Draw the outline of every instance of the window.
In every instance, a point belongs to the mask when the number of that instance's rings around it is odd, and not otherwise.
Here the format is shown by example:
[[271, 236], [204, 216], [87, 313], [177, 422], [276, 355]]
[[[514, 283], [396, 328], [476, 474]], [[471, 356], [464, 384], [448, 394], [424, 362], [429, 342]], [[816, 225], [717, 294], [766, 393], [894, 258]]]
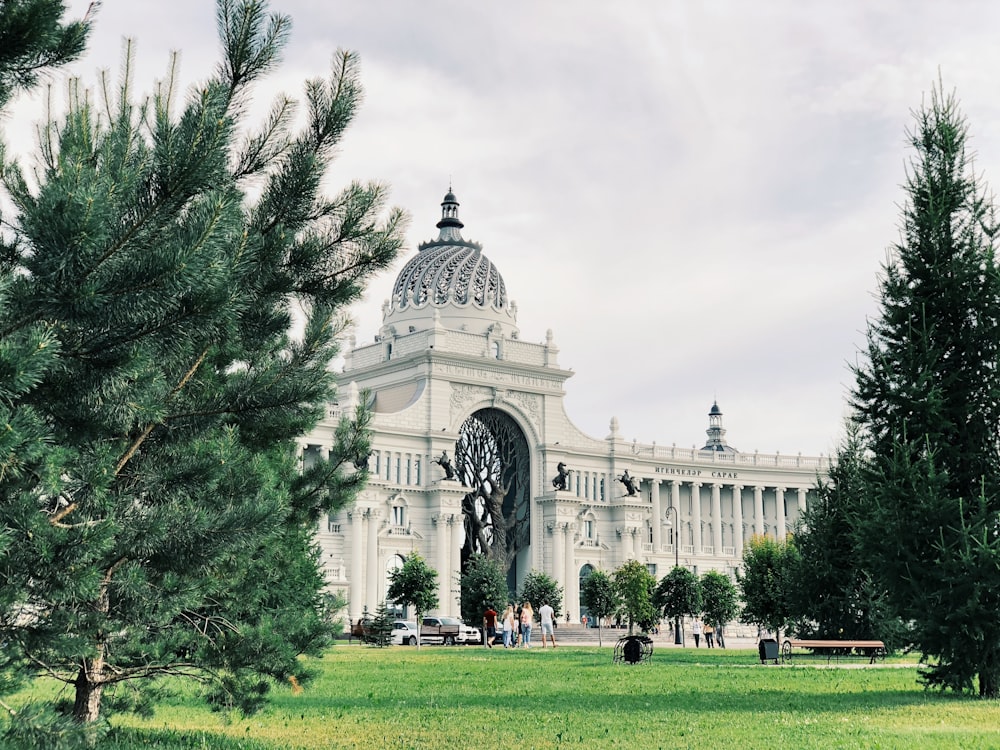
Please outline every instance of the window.
[[401, 527], [406, 525], [405, 520], [405, 507], [401, 505], [395, 505], [392, 509], [392, 525]]

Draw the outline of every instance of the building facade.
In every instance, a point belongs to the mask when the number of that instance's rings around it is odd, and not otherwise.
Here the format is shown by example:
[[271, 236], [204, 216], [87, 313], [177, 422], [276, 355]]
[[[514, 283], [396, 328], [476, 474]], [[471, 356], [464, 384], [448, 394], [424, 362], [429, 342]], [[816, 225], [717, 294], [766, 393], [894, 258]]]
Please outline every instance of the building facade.
[[374, 343], [358, 345], [352, 337], [346, 348], [337, 404], [331, 404], [327, 419], [300, 441], [304, 463], [330, 449], [337, 420], [364, 399], [373, 412], [370, 480], [354, 505], [326, 519], [318, 535], [330, 587], [346, 596], [351, 620], [378, 606], [386, 596], [389, 574], [412, 551], [418, 551], [439, 574], [440, 614], [459, 613], [459, 576], [463, 558], [489, 544], [502, 546], [510, 563], [509, 585], [515, 589], [531, 569], [551, 575], [564, 589], [564, 611], [572, 618], [580, 618], [580, 581], [594, 569], [610, 571], [631, 558], [641, 561], [659, 579], [678, 562], [699, 574], [715, 569], [731, 575], [739, 567], [744, 542], [754, 534], [785, 535], [812, 501], [817, 475], [828, 471], [827, 458], [741, 453], [727, 444], [719, 405], [711, 405], [706, 445], [698, 450], [624, 441], [613, 418], [605, 439], [592, 438], [574, 426], [564, 410], [565, 383], [573, 373], [560, 368], [551, 330], [542, 344], [519, 340], [516, 306], [509, 300], [503, 278], [478, 245], [462, 237], [456, 197], [449, 191], [444, 200], [438, 238], [423, 244], [399, 274]]

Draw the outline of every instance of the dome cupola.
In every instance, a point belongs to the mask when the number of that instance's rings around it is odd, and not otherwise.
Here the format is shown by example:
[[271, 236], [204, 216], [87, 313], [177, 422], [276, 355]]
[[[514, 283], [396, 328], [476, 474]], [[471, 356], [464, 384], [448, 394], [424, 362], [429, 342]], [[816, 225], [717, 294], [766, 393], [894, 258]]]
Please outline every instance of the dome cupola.
[[506, 334], [516, 336], [516, 307], [509, 301], [504, 281], [497, 268], [483, 253], [481, 245], [464, 239], [461, 233], [464, 224], [459, 218], [459, 202], [450, 188], [441, 204], [442, 214], [437, 226], [439, 234], [435, 240], [419, 244], [418, 254], [407, 262], [397, 277], [390, 299], [385, 307], [383, 326], [395, 326], [398, 334], [435, 327], [435, 311], [439, 324], [446, 328], [482, 334], [501, 324]]

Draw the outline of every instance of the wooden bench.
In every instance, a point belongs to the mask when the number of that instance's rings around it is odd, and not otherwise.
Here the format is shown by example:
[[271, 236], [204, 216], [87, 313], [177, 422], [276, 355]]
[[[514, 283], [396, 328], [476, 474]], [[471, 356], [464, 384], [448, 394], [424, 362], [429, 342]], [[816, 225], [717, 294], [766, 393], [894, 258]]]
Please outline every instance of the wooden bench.
[[826, 656], [828, 661], [835, 658], [839, 661], [840, 658], [863, 657], [869, 659], [869, 663], [873, 664], [878, 660], [884, 659], [886, 652], [884, 642], [880, 640], [836, 640], [786, 639], [782, 646], [782, 662], [788, 662], [792, 661], [794, 649], [811, 649], [814, 656]]

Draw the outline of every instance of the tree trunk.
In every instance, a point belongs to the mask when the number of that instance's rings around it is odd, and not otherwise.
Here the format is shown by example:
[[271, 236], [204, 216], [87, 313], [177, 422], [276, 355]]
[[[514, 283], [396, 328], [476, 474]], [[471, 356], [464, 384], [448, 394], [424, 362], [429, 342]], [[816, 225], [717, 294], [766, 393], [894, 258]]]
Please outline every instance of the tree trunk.
[[78, 723], [87, 724], [94, 722], [99, 718], [101, 701], [104, 684], [103, 678], [104, 664], [103, 655], [95, 659], [85, 659], [75, 683], [75, 698], [73, 716]]
[[998, 681], [998, 672], [994, 669], [983, 669], [979, 674], [979, 694], [981, 698], [995, 699], [1000, 698], [1000, 681]]

